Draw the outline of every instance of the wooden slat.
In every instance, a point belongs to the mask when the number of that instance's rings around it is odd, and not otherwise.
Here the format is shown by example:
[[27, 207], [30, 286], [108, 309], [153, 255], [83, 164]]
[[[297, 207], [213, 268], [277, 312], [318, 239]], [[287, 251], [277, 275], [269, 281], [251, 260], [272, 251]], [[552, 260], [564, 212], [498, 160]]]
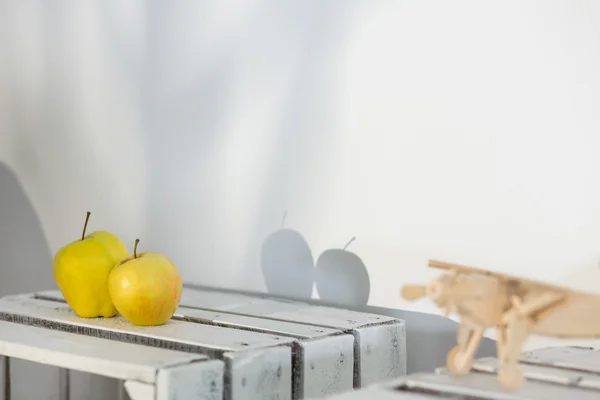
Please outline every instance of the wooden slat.
[[[189, 318], [199, 322], [203, 322], [235, 328], [298, 338], [312, 339], [325, 336], [338, 334], [342, 332], [340, 329], [336, 329], [293, 322], [272, 320], [246, 315], [231, 314], [223, 311], [187, 307], [181, 306], [176, 310], [175, 317], [182, 319]], [[35, 293], [35, 297], [42, 300], [58, 301], [65, 302], [64, 298], [58, 290], [44, 291]]]
[[[551, 370], [553, 375], [578, 375], [577, 386], [593, 389], [600, 391], [600, 350], [591, 347], [569, 346], [562, 346], [560, 347], [549, 347], [526, 352], [522, 355], [521, 360], [525, 365], [526, 369], [538, 368], [547, 371]], [[545, 374], [550, 376], [550, 371]]]
[[180, 304], [181, 306], [220, 311], [289, 322], [293, 322], [322, 327], [346, 330], [363, 327], [367, 325], [386, 322], [397, 322], [395, 318], [379, 315], [371, 314], [336, 308], [311, 305], [300, 302], [237, 294], [220, 292], [216, 290], [205, 290], [184, 288]]
[[435, 374], [415, 374], [398, 381], [386, 383], [385, 386], [392, 389], [402, 387], [415, 391], [423, 390], [440, 393], [441, 397], [462, 396], [485, 400], [563, 400], [567, 399], [588, 400], [598, 400], [599, 392], [575, 387], [536, 381], [527, 380], [523, 386], [513, 391], [507, 391], [501, 388], [495, 375], [473, 372], [465, 376], [456, 377], [451, 375], [447, 373]]
[[81, 335], [2, 321], [0, 321], [0, 354], [7, 356], [58, 367], [86, 372], [124, 380], [134, 380], [149, 383], [155, 383], [157, 370], [209, 359], [206, 356], [143, 346]]
[[186, 319], [240, 329], [291, 337], [301, 339], [316, 339], [327, 336], [342, 334], [344, 332], [339, 329], [334, 329], [330, 328], [285, 321], [272, 320], [251, 316], [232, 314], [220, 311], [215, 311], [186, 307], [179, 307], [174, 316], [177, 318]]
[[[523, 368], [523, 372], [526, 379], [536, 380], [565, 385], [570, 386], [595, 387], [600, 387], [600, 376], [596, 374], [592, 373], [568, 369], [558, 368], [541, 364], [521, 364]], [[497, 374], [499, 365], [498, 359], [490, 358], [477, 359], [472, 367], [475, 371], [493, 374]], [[600, 362], [600, 357], [597, 361]]]
[[121, 317], [89, 319], [79, 318], [68, 305], [55, 302], [35, 299], [28, 296], [11, 296], [0, 299], [0, 319], [12, 322], [21, 322], [31, 325], [35, 325], [75, 332], [81, 334], [161, 347], [200, 353], [210, 356], [219, 356], [228, 351], [243, 351], [294, 343], [292, 339], [278, 336], [252, 332], [243, 332], [238, 330], [207, 325], [187, 323], [183, 321], [170, 320], [166, 325], [150, 327], [134, 326]]
[[[589, 374], [578, 371], [563, 369], [556, 369], [538, 364], [530, 364], [524, 365], [526, 374], [530, 375], [523, 385], [515, 390], [506, 390], [502, 388], [496, 377], [497, 360], [490, 358], [484, 358], [475, 361], [476, 370], [464, 376], [453, 376], [444, 368], [439, 368], [436, 374], [428, 373], [415, 374], [375, 385], [366, 388], [322, 398], [322, 400], [417, 400], [440, 399], [503, 400], [592, 400], [600, 398], [600, 391], [591, 387], [582, 387], [580, 377]], [[592, 363], [596, 356], [593, 350], [580, 348], [570, 352], [566, 347], [550, 349], [543, 349], [537, 353], [540, 358], [550, 358], [555, 361], [562, 361], [566, 358], [586, 359], [586, 363]], [[538, 376], [547, 373], [553, 374], [553, 379]], [[487, 372], [480, 374], [479, 370]]]
[[582, 371], [599, 374], [600, 372], [600, 352], [592, 348], [564, 346], [559, 347], [551, 347], [539, 349], [523, 353], [521, 357], [522, 362], [538, 365], [555, 367], [556, 368], [569, 369]]
[[[411, 392], [403, 392], [391, 390], [387, 388], [375, 387], [377, 388], [372, 388], [350, 391], [313, 400], [437, 400], [446, 399], [467, 400], [458, 396], [445, 395], [442, 397], [438, 395], [434, 394]], [[475, 399], [467, 399], [471, 400]]]

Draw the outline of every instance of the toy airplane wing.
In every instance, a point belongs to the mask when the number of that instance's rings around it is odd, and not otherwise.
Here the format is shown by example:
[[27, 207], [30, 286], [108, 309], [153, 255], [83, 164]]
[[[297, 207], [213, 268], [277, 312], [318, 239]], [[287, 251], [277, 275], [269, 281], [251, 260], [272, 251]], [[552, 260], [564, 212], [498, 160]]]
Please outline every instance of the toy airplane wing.
[[497, 279], [498, 280], [504, 282], [516, 282], [523, 286], [526, 286], [530, 288], [535, 288], [560, 291], [571, 291], [568, 289], [541, 282], [494, 272], [478, 268], [451, 263], [434, 260], [430, 260], [428, 264], [429, 267], [448, 271], [457, 275], [465, 274], [474, 275], [479, 275]]

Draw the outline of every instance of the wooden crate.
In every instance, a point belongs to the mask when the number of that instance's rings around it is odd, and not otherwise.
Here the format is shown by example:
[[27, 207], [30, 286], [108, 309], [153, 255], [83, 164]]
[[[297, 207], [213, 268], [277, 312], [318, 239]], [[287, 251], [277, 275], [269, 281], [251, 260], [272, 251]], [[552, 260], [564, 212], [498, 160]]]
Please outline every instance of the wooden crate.
[[[215, 289], [187, 288], [183, 290], [181, 304], [183, 313], [191, 313], [187, 309], [192, 308], [218, 312], [224, 314], [254, 317], [272, 321], [299, 323], [322, 328], [334, 329], [354, 335], [354, 388], [362, 387], [375, 383], [406, 375], [406, 329], [404, 321], [390, 317], [330, 307], [318, 306], [297, 301], [292, 301], [261, 296], [235, 293]], [[229, 321], [234, 317], [228, 316]]]
[[476, 360], [472, 372], [468, 375], [460, 377], [451, 376], [445, 368], [438, 369], [435, 373], [425, 374], [416, 374], [365, 389], [325, 397], [322, 399], [341, 400], [423, 400], [444, 398], [453, 399], [488, 400], [589, 400], [600, 399], [599, 375], [600, 371], [600, 352], [592, 348], [572, 347], [552, 347], [524, 353], [521, 358], [526, 381], [522, 387], [514, 391], [506, 391], [501, 388], [496, 377], [498, 362], [495, 358], [484, 358]]
[[475, 400], [596, 400], [600, 398], [600, 392], [577, 387], [532, 380], [528, 380], [521, 388], [513, 392], [505, 391], [500, 388], [494, 375], [475, 372], [466, 376], [456, 377], [445, 374], [415, 374], [394, 381], [384, 386], [378, 386], [346, 393], [342, 393], [322, 398], [333, 400], [428, 400], [444, 398], [448, 399]]
[[[202, 355], [223, 362], [223, 398], [233, 400], [275, 398], [282, 400], [312, 398], [348, 390], [355, 386], [405, 374], [406, 365], [405, 331], [404, 322], [388, 317], [278, 300], [269, 301], [260, 297], [244, 296], [245, 304], [256, 306], [263, 302], [272, 307], [279, 305], [293, 305], [298, 312], [298, 320], [292, 319], [293, 312], [286, 319], [258, 312], [241, 313], [239, 309], [228, 311], [181, 306], [168, 324], [160, 327], [135, 327], [119, 317], [107, 319], [81, 319], [76, 316], [57, 290], [0, 298], [0, 320], [45, 330], [58, 331], [99, 340], [108, 339], [128, 344], [149, 346]], [[384, 373], [378, 372], [384, 368], [377, 364], [377, 354], [383, 354], [381, 361], [390, 367]], [[67, 382], [70, 376], [62, 371], [61, 378]]]

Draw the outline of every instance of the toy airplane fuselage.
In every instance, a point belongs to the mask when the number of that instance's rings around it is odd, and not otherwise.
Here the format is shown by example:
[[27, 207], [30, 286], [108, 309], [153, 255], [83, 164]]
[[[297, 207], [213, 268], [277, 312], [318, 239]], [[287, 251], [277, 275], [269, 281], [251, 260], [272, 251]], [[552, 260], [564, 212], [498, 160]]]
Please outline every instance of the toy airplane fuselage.
[[430, 261], [428, 266], [449, 271], [426, 286], [407, 285], [402, 288], [402, 296], [408, 300], [415, 300], [422, 297], [427, 297], [439, 307], [445, 309], [446, 314], [454, 312], [461, 316], [456, 347], [448, 353], [447, 366], [450, 372], [458, 375], [468, 373], [472, 366], [474, 355], [487, 328], [494, 328], [498, 330], [497, 340], [500, 368], [498, 373], [500, 382], [507, 389], [519, 387], [523, 381], [523, 375], [518, 362], [523, 344], [529, 334], [561, 338], [600, 338], [600, 296], [576, 292], [563, 288], [542, 283], [469, 267], [436, 261]]

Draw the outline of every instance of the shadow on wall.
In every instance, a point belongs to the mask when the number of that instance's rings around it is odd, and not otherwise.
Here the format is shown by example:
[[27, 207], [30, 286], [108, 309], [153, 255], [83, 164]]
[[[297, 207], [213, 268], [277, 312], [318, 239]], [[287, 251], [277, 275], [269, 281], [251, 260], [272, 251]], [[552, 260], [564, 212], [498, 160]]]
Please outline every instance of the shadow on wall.
[[[435, 368], [445, 366], [446, 354], [456, 345], [458, 324], [452, 320], [439, 315], [377, 307], [368, 306], [364, 307], [354, 307], [355, 310], [389, 316], [406, 321], [407, 359], [407, 372], [411, 374], [421, 372], [432, 372]], [[476, 358], [483, 357], [496, 357], [496, 342], [488, 338], [483, 338], [476, 354]]]
[[[0, 296], [45, 290], [56, 288], [52, 272], [52, 255], [49, 248], [39, 219], [13, 170], [0, 161], [0, 254], [2, 258], [0, 269]], [[19, 399], [51, 399], [58, 398], [59, 391], [59, 369], [36, 363], [13, 359], [10, 368], [12, 397]], [[112, 379], [80, 372], [72, 371], [71, 399], [85, 398], [93, 400], [115, 399], [117, 394], [117, 382]], [[31, 385], [32, 376], [36, 378], [36, 385]], [[1, 388], [3, 379], [3, 370], [0, 379]]]
[[[394, 309], [369, 306], [367, 304], [370, 292], [370, 279], [366, 268], [359, 256], [347, 250], [354, 237], [342, 249], [330, 249], [323, 252], [315, 262], [308, 243], [299, 232], [284, 227], [285, 214], [281, 229], [269, 235], [263, 243], [261, 257], [262, 271], [269, 295], [298, 300], [303, 300], [313, 304], [338, 306], [357, 311], [384, 315], [404, 320], [407, 328], [407, 373], [430, 372], [438, 367], [444, 366], [446, 354], [456, 345], [457, 323], [443, 316]], [[484, 337], [476, 354], [477, 357], [496, 356], [496, 342]], [[319, 300], [311, 299], [313, 283], [319, 294]]]
[[[55, 287], [51, 269], [52, 257], [38, 217], [12, 169], [0, 161], [0, 254], [2, 258], [2, 263], [0, 269], [0, 297], [8, 295], [47, 289]], [[43, 387], [46, 393], [58, 393], [58, 369], [19, 360], [11, 360], [11, 378], [12, 394], [14, 398], [39, 398], [40, 393], [36, 387]], [[31, 385], [31, 379], [35, 375], [36, 385]]]
[[51, 269], [52, 257], [38, 217], [33, 207], [20, 184], [13, 170], [3, 163], [0, 163], [0, 253], [2, 257], [2, 263], [0, 285], [0, 296], [47, 289], [55, 287]]
[[284, 227], [286, 214], [284, 214], [281, 229], [269, 235], [263, 243], [261, 254], [261, 266], [268, 293], [279, 296], [287, 296], [299, 299], [311, 299], [314, 284], [321, 300], [327, 302], [344, 305], [357, 306], [365, 306], [368, 302], [370, 291], [370, 280], [368, 271], [359, 256], [346, 249], [356, 238], [352, 238], [343, 248], [325, 250], [318, 258], [315, 263], [310, 247], [305, 239], [298, 231]]

